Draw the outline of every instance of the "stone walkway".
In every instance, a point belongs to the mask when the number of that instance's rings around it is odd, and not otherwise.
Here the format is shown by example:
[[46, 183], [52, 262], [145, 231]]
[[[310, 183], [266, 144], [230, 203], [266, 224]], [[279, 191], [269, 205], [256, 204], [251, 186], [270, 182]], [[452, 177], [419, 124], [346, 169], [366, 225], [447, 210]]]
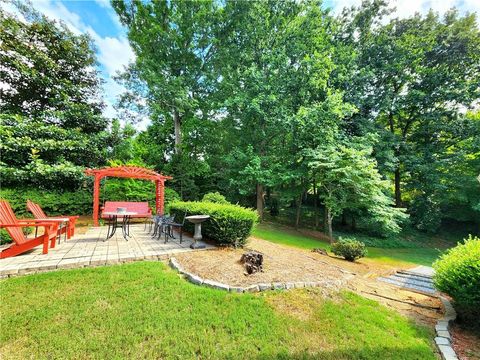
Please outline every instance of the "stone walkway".
[[392, 275], [387, 277], [379, 277], [378, 280], [392, 284], [408, 290], [412, 290], [434, 295], [436, 292], [432, 282], [433, 270], [431, 267], [423, 266], [419, 266], [407, 271], [405, 270], [399, 271]]
[[[127, 242], [121, 234], [121, 229], [117, 229], [116, 235], [105, 241], [107, 231], [107, 227], [92, 227], [84, 234], [75, 235], [72, 239], [66, 241], [62, 240], [54, 249], [49, 249], [48, 254], [42, 254], [42, 246], [37, 247], [31, 251], [14, 257], [0, 260], [0, 278], [51, 270], [95, 266], [141, 260], [167, 260], [171, 255], [183, 252], [194, 251], [189, 247], [193, 240], [190, 236], [184, 234], [182, 244], [179, 243], [179, 234], [175, 233], [176, 239], [170, 239], [165, 245], [163, 236], [161, 240], [153, 239], [144, 229], [144, 224], [137, 224], [130, 227], [131, 236]], [[206, 244], [206, 249], [215, 247], [211, 245]]]

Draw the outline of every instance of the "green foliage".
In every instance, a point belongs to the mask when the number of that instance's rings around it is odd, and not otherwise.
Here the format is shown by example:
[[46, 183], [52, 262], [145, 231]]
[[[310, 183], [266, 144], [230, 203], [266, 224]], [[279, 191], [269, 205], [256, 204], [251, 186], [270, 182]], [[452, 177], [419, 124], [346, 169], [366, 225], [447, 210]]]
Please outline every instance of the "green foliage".
[[226, 200], [225, 196], [222, 195], [218, 192], [212, 192], [204, 195], [201, 201], [204, 202], [208, 202], [220, 204], [231, 204]]
[[450, 295], [454, 300], [457, 309], [462, 318], [467, 321], [478, 318], [480, 314], [480, 238], [469, 236], [463, 243], [459, 243], [456, 247], [449, 250], [438, 260], [433, 265], [435, 272], [434, 279], [434, 284], [437, 289]]
[[[207, 202], [175, 202], [170, 205], [170, 213], [176, 215], [176, 221], [182, 222], [185, 211], [187, 216], [192, 215], [209, 215], [210, 219], [206, 221], [202, 224], [202, 231], [206, 238], [213, 240], [220, 245], [227, 245], [236, 247], [245, 245], [247, 240], [250, 235], [252, 230], [258, 219], [258, 217], [255, 211], [237, 205], [229, 204], [222, 204]], [[189, 231], [193, 233], [193, 225], [185, 220], [185, 228]]]
[[335, 255], [343, 257], [347, 260], [352, 262], [360, 258], [367, 256], [367, 251], [363, 242], [358, 241], [354, 239], [346, 239], [340, 238], [339, 240], [331, 245], [331, 250]]
[[330, 237], [332, 237], [332, 231], [331, 227], [333, 218], [340, 215], [346, 209], [358, 213], [366, 213], [368, 219], [379, 231], [385, 235], [398, 233], [401, 229], [400, 225], [407, 217], [404, 210], [392, 207], [392, 200], [388, 195], [389, 185], [379, 174], [376, 161], [371, 156], [372, 149], [353, 143], [343, 145], [320, 147], [310, 153], [310, 166], [315, 172], [319, 186], [322, 190], [320, 196], [327, 209]]
[[478, 173], [479, 161], [478, 147], [480, 135], [478, 121], [474, 122], [471, 115], [462, 110], [475, 108], [475, 103], [480, 96], [480, 87], [471, 85], [480, 83], [480, 34], [475, 13], [459, 16], [458, 10], [452, 9], [441, 15], [431, 11], [425, 15], [417, 14], [408, 18], [385, 20], [388, 2], [378, 1], [364, 1], [360, 7], [343, 13], [339, 38], [343, 44], [355, 48], [356, 56], [350, 67], [349, 80], [340, 85], [344, 88], [346, 99], [355, 105], [358, 110], [350, 120], [350, 129], [360, 135], [375, 133], [379, 135], [381, 140], [375, 147], [375, 154], [380, 163], [381, 171], [392, 179], [395, 185], [396, 206], [404, 206], [405, 201], [409, 202], [413, 222], [420, 230], [435, 231], [439, 228], [442, 218], [450, 217], [462, 221], [480, 218], [474, 207], [479, 191], [473, 180]]
[[84, 183], [83, 169], [103, 164], [106, 156], [109, 137], [106, 131], [108, 120], [102, 116], [103, 103], [100, 95], [101, 81], [95, 68], [96, 60], [92, 40], [86, 35], [76, 35], [65, 26], [41, 16], [19, 2], [15, 2], [26, 21], [20, 20], [0, 8], [0, 61], [1, 65], [0, 74], [4, 87], [0, 104], [0, 149], [2, 153], [0, 164], [0, 172], [3, 186], [24, 186], [29, 185], [52, 189], [76, 189]]
[[86, 189], [78, 190], [73, 192], [69, 191], [59, 192], [61, 191], [47, 191], [38, 189], [26, 188], [2, 188], [0, 191], [0, 198], [7, 200], [10, 204], [15, 213], [18, 218], [32, 217], [32, 214], [27, 210], [26, 205], [27, 200], [31, 200], [39, 204], [47, 215], [86, 215], [92, 213], [92, 206], [93, 198], [92, 191]]

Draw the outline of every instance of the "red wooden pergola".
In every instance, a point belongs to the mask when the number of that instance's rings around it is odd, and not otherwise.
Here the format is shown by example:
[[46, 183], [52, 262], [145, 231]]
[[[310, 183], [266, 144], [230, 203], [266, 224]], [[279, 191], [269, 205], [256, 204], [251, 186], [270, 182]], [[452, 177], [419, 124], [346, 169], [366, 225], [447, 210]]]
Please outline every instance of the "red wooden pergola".
[[99, 205], [100, 187], [100, 182], [102, 178], [107, 177], [132, 178], [154, 181], [156, 185], [156, 210], [157, 214], [163, 214], [164, 210], [164, 184], [166, 180], [172, 179], [172, 177], [163, 175], [149, 169], [133, 166], [121, 166], [117, 167], [109, 167], [98, 169], [86, 169], [84, 174], [95, 177], [94, 182], [93, 216], [94, 222], [94, 226], [98, 226]]

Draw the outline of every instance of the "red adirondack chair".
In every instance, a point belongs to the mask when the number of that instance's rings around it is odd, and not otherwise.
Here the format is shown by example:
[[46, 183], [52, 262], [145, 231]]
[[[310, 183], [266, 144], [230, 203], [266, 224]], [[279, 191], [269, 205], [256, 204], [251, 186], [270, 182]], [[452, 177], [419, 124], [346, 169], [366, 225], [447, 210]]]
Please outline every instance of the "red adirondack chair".
[[[57, 234], [58, 224], [57, 222], [40, 221], [35, 219], [17, 219], [8, 201], [0, 200], [0, 228], [5, 228], [13, 240], [12, 245], [0, 252], [0, 258], [12, 257], [27, 251], [39, 245], [43, 245], [43, 254], [47, 254], [49, 241], [51, 242], [50, 247], [54, 248]], [[25, 227], [43, 227], [45, 232], [41, 235], [34, 238], [27, 238], [24, 234], [21, 228]]]
[[67, 238], [71, 238], [75, 232], [75, 225], [76, 221], [80, 216], [47, 216], [39, 204], [37, 204], [27, 199], [27, 209], [34, 215], [35, 219], [53, 221], [57, 220], [60, 224], [63, 219], [68, 219], [68, 226], [59, 228], [60, 234], [61, 234], [66, 232]]

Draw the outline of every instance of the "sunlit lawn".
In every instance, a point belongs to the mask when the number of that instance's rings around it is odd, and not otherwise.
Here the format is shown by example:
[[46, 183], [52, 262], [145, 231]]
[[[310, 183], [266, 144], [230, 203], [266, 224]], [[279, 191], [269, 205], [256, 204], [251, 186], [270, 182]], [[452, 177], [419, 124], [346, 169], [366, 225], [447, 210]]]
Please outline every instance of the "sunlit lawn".
[[171, 359], [294, 359], [434, 359], [430, 330], [411, 324], [407, 319], [377, 303], [347, 292], [341, 294], [334, 300], [323, 300], [317, 289], [253, 294], [233, 294], [193, 285], [180, 278], [175, 272], [158, 262], [141, 262], [100, 268], [52, 272], [3, 280], [0, 284], [0, 348], [1, 358], [82, 359], [140, 358]]
[[[276, 226], [272, 224], [260, 224], [254, 229], [253, 236], [276, 243], [302, 248], [307, 249], [320, 248], [329, 250], [330, 246], [328, 242], [322, 240], [311, 236], [305, 235], [292, 229], [281, 226]], [[383, 262], [403, 262], [430, 266], [434, 260], [442, 253], [436, 248], [431, 248], [423, 246], [414, 247], [414, 244], [407, 248], [390, 248], [368, 247], [368, 258], [376, 259]]]

